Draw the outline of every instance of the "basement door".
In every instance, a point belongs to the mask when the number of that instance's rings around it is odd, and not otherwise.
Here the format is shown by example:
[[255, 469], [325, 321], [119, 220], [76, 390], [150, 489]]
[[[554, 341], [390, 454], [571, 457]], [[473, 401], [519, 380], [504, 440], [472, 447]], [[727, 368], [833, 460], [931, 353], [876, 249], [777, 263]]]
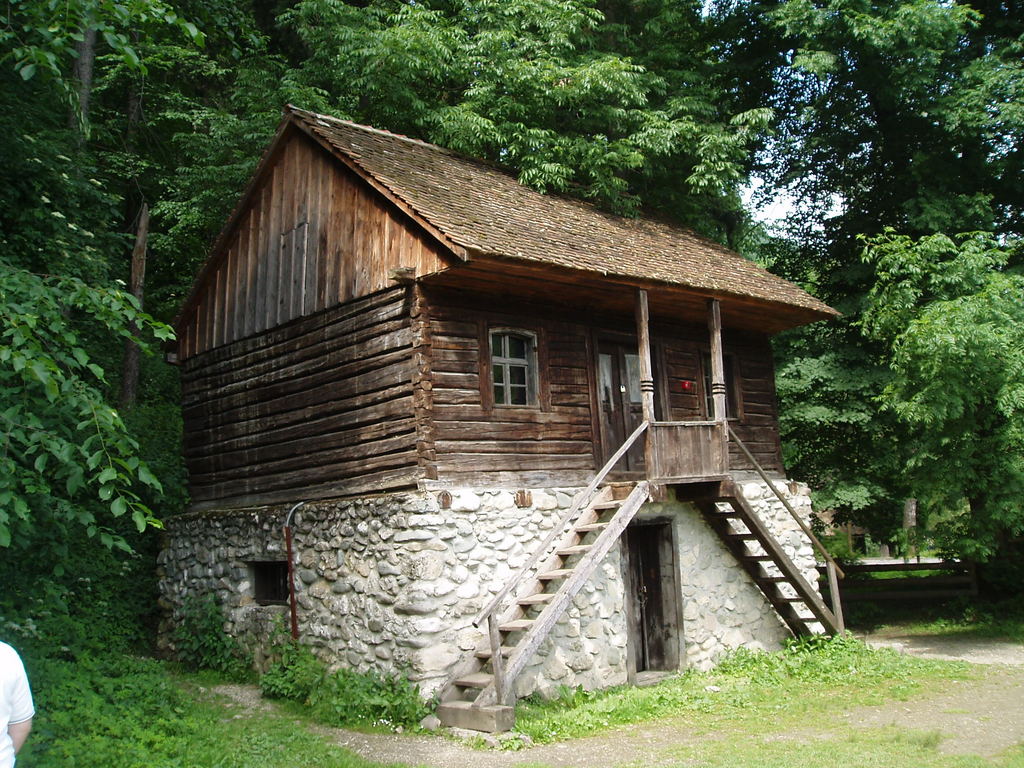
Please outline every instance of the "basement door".
[[628, 618], [633, 665], [636, 672], [673, 671], [679, 669], [679, 591], [676, 573], [672, 527], [669, 522], [634, 523], [627, 529], [626, 536], [631, 609]]
[[[641, 422], [643, 418], [640, 378], [639, 358], [635, 343], [631, 346], [602, 339], [598, 345], [598, 381], [603, 461], [607, 461]], [[642, 472], [644, 468], [643, 440], [638, 440], [617, 465], [616, 470], [632, 473]]]

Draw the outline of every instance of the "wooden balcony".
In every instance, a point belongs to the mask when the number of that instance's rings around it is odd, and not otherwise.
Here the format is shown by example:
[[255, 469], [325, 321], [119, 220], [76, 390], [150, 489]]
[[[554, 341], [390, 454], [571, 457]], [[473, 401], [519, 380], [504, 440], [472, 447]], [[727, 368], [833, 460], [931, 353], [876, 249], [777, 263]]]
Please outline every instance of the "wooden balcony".
[[659, 484], [695, 482], [724, 479], [728, 474], [728, 449], [725, 423], [713, 421], [681, 421], [677, 422], [653, 422], [649, 425], [647, 437], [648, 477], [652, 482]]

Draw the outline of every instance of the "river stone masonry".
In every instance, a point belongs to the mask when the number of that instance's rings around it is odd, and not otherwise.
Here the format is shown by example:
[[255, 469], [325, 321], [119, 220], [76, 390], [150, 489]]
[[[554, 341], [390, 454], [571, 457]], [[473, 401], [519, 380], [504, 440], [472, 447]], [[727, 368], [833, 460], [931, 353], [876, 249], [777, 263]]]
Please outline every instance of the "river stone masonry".
[[[484, 638], [471, 621], [483, 605], [514, 576], [571, 503], [577, 488], [532, 490], [530, 507], [519, 508], [512, 490], [451, 489], [450, 509], [440, 509], [437, 493], [417, 491], [306, 504], [294, 512], [292, 523], [295, 588], [301, 640], [327, 663], [366, 672], [406, 675], [428, 696], [439, 688]], [[261, 667], [272, 636], [286, 627], [288, 606], [257, 604], [253, 591], [253, 563], [286, 561], [283, 524], [291, 505], [192, 513], [168, 521], [165, 546], [160, 557], [161, 645], [173, 652], [172, 630], [188, 595], [216, 594], [225, 612], [225, 631], [238, 639]], [[672, 520], [683, 612], [684, 664], [707, 669], [725, 651], [736, 647], [775, 648], [788, 633], [768, 602], [691, 505], [675, 502], [644, 505], [639, 516]], [[561, 686], [596, 689], [627, 682], [627, 628], [623, 607], [625, 599], [620, 547], [614, 547], [575, 599], [516, 684], [516, 695], [555, 695]], [[743, 484], [744, 493], [812, 582], [817, 577], [810, 543], [768, 488], [753, 482]], [[810, 503], [806, 488], [779, 483], [798, 511], [809, 515]]]

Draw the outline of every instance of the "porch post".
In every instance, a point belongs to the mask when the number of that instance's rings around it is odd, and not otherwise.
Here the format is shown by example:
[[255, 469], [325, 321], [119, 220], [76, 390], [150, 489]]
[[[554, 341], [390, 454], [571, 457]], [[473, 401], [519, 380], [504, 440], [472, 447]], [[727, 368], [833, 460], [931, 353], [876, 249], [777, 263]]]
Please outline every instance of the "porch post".
[[643, 418], [647, 423], [654, 422], [654, 388], [650, 344], [648, 298], [646, 290], [637, 289], [636, 319], [639, 351], [640, 382]]
[[711, 379], [711, 391], [714, 412], [713, 417], [716, 422], [725, 423], [727, 416], [726, 395], [727, 391], [724, 370], [724, 361], [722, 343], [722, 327], [720, 311], [720, 302], [716, 299], [708, 299], [708, 323], [710, 339]]
[[[636, 316], [643, 421], [649, 425], [653, 424], [655, 416], [654, 407], [654, 389], [650, 343], [648, 296], [645, 289], [637, 289]], [[654, 442], [656, 438], [654, 426], [650, 426], [644, 437], [645, 441], [644, 458], [646, 475], [652, 482], [650, 489], [652, 500], [662, 500], [663, 488], [656, 484], [655, 453]]]

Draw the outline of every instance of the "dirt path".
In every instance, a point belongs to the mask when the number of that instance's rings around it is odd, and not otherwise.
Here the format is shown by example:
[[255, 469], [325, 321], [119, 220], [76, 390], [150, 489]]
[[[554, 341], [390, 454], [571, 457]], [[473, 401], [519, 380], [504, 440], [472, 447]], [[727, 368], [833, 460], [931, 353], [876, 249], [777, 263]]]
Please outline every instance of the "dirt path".
[[[846, 726], [870, 728], [889, 726], [941, 733], [940, 751], [951, 754], [971, 754], [991, 756], [1024, 741], [1024, 648], [1020, 644], [877, 633], [864, 638], [873, 646], [895, 647], [903, 652], [934, 658], [960, 660], [980, 665], [975, 679], [952, 682], [945, 693], [904, 702], [897, 701], [852, 710], [843, 715]], [[314, 732], [372, 761], [438, 768], [510, 768], [530, 766], [605, 768], [627, 765], [660, 766], [678, 762], [670, 756], [675, 749], [709, 737], [705, 734], [699, 736], [684, 720], [663, 720], [651, 724], [621, 728], [598, 735], [555, 744], [535, 746], [514, 752], [475, 749], [444, 737], [361, 733], [315, 725]], [[250, 708], [271, 707], [252, 686], [218, 686], [214, 690]]]

